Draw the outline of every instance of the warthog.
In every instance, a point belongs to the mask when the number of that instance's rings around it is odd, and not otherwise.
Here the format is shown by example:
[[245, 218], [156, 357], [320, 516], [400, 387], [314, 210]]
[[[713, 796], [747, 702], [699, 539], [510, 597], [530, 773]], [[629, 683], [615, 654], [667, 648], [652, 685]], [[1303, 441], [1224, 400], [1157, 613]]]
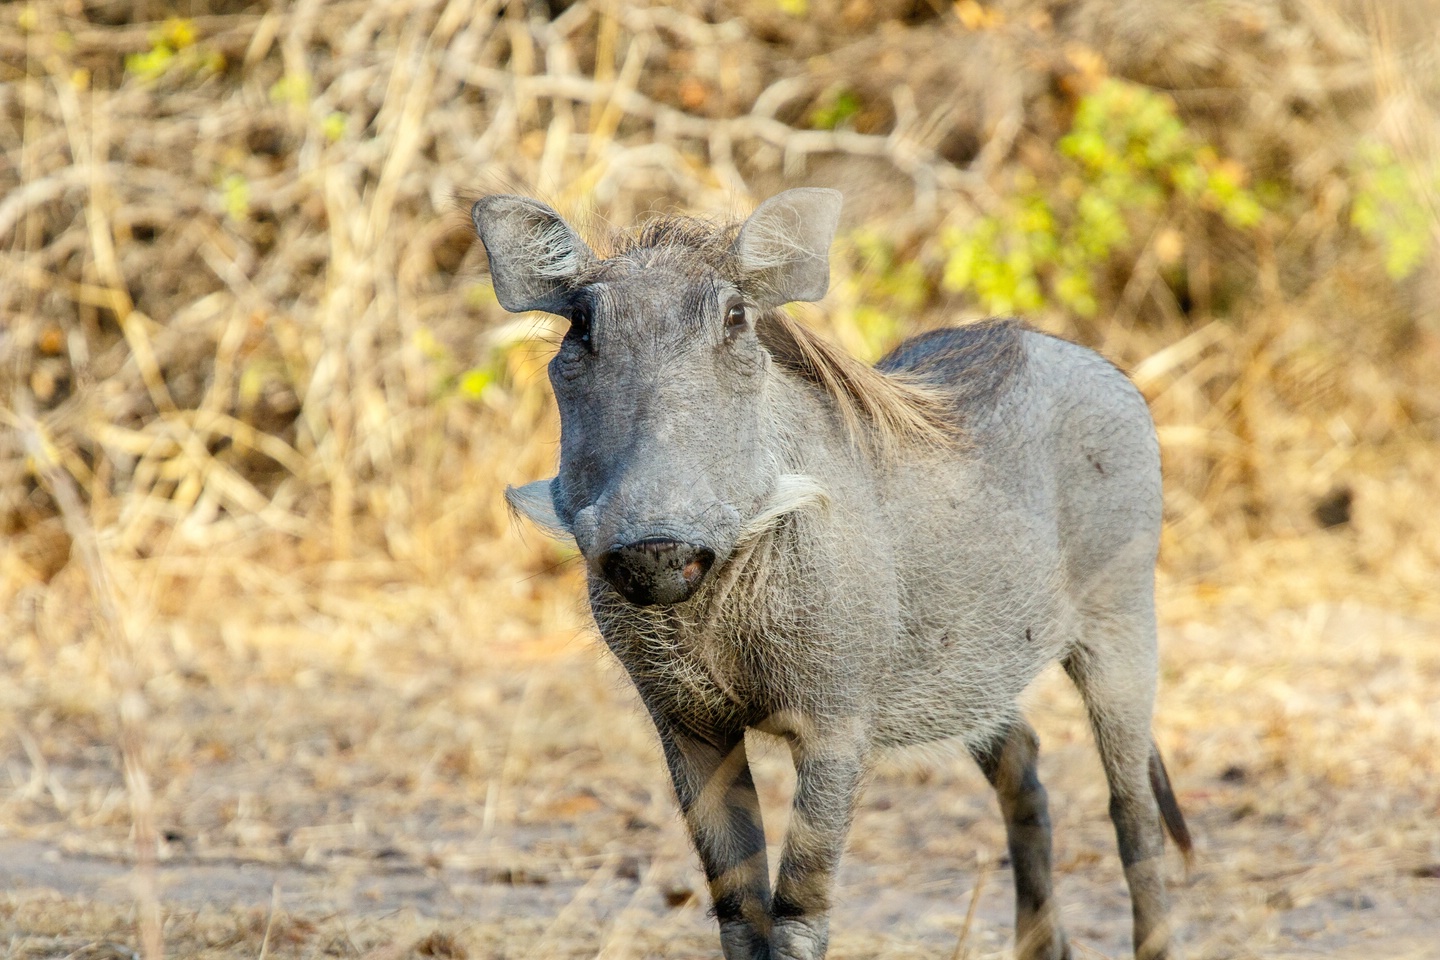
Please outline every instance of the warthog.
[[[771, 198], [738, 228], [684, 218], [656, 219], [598, 256], [552, 208], [524, 197], [491, 195], [474, 204], [472, 218], [490, 259], [494, 290], [505, 310], [557, 313], [571, 323], [548, 370], [562, 421], [559, 476], [506, 491], [511, 506], [557, 536], [573, 537], [586, 565], [590, 606], [603, 639], [628, 672], [652, 718], [708, 883], [726, 960], [813, 960], [826, 954], [831, 890], [861, 784], [878, 750], [948, 738], [961, 739], [999, 795], [1015, 879], [1017, 952], [1026, 959], [1070, 956], [1052, 897], [1050, 830], [1045, 792], [1036, 775], [1037, 737], [1016, 706], [1019, 695], [1049, 661], [1058, 659], [1082, 693], [1109, 781], [1111, 814], [1133, 902], [1135, 952], [1144, 959], [1167, 955], [1162, 824], [1188, 853], [1189, 837], [1150, 731], [1157, 667], [1153, 580], [1162, 513], [1157, 439], [1144, 399], [1123, 374], [1091, 350], [1005, 320], [935, 331], [908, 340], [872, 369], [790, 319], [783, 304], [821, 299], [829, 284], [828, 254], [842, 202], [835, 190], [795, 189]], [[798, 776], [790, 821], [772, 894], [757, 794], [745, 753], [748, 728], [787, 740]]]

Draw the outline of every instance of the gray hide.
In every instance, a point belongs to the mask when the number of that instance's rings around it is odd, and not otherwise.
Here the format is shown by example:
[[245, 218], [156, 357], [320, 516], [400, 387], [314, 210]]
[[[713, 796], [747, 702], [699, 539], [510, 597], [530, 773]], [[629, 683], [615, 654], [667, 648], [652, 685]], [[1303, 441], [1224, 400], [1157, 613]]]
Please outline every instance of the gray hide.
[[[847, 358], [777, 310], [784, 302], [822, 298], [841, 197], [832, 190], [799, 189], [769, 199], [737, 230], [676, 217], [651, 223], [601, 258], [548, 206], [521, 197], [486, 197], [472, 211], [506, 309], [547, 310], [572, 321], [549, 369], [562, 426], [559, 476], [508, 491], [510, 505], [555, 535], [573, 537], [587, 564], [590, 606], [603, 639], [629, 673], [656, 725], [682, 810], [709, 881], [726, 960], [814, 960], [826, 954], [831, 888], [859, 789], [877, 750], [959, 737], [996, 789], [1005, 818], [1017, 894], [1017, 952], [1026, 959], [1070, 956], [1051, 897], [1050, 832], [1044, 791], [1035, 774], [1036, 737], [1016, 708], [1019, 695], [1048, 662], [1059, 659], [1084, 696], [1110, 785], [1111, 811], [1133, 903], [1136, 955], [1148, 959], [1167, 955], [1168, 931], [1162, 869], [1162, 821], [1187, 852], [1189, 839], [1149, 731], [1157, 676], [1153, 573], [1162, 516], [1157, 437], [1142, 396], [1122, 374], [1091, 350], [1003, 321], [933, 332], [906, 342], [873, 369]], [[773, 892], [744, 735], [748, 728], [786, 739], [798, 773], [794, 806]]]

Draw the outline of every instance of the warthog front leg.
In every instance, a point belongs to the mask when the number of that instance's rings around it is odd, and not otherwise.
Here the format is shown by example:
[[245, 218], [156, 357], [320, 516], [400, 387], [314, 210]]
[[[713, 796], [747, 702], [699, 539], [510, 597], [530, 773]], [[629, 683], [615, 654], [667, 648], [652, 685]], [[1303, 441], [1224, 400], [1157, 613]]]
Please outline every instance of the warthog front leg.
[[816, 749], [807, 749], [806, 743], [792, 743], [797, 779], [791, 817], [780, 863], [772, 912], [774, 922], [770, 939], [772, 960], [820, 960], [828, 947], [830, 896], [863, 775], [859, 745], [847, 750], [831, 741]]
[[770, 894], [764, 834], [759, 803], [747, 757], [743, 735], [718, 745], [661, 728], [661, 740], [681, 809], [706, 875], [720, 931], [724, 960], [769, 960], [768, 937], [770, 930]]

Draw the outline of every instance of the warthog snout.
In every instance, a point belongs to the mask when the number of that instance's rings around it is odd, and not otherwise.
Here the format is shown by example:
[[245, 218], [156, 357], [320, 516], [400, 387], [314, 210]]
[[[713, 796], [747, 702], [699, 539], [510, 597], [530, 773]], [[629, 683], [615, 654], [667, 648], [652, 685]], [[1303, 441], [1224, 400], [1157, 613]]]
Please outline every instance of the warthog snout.
[[716, 553], [706, 546], [658, 538], [648, 538], [636, 542], [613, 547], [599, 556], [596, 564], [599, 574], [628, 601], [638, 606], [671, 605], [688, 599], [704, 579], [715, 562]]

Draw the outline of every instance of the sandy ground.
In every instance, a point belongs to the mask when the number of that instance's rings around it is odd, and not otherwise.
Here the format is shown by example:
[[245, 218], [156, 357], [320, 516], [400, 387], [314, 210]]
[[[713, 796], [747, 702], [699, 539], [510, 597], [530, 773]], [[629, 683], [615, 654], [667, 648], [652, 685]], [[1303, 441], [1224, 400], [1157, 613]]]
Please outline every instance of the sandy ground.
[[[252, 660], [252, 676], [193, 678], [153, 720], [158, 822], [165, 835], [158, 875], [172, 956], [274, 956], [705, 957], [718, 955], [707, 904], [650, 734], [622, 678], [579, 636], [555, 658], [482, 668], [483, 652], [451, 665], [410, 652], [403, 671], [299, 670], [283, 683], [276, 663]], [[1327, 607], [1219, 628], [1192, 624], [1169, 628], [1158, 731], [1200, 849], [1190, 872], [1172, 855], [1175, 896], [1189, 954], [1202, 957], [1437, 957], [1440, 943], [1440, 789], [1433, 778], [1440, 696], [1440, 631], [1428, 624], [1367, 610]], [[943, 750], [886, 761], [865, 793], [836, 895], [834, 957], [996, 956], [1008, 951], [1012, 893], [995, 802], [968, 759]], [[8, 712], [6, 822], [0, 845], [0, 957], [123, 956], [133, 938], [131, 848], [113, 754], [80, 723], [46, 725], [44, 710]], [[1058, 895], [1079, 957], [1126, 955], [1129, 911], [1107, 818], [1102, 777], [1074, 695], [1057, 671], [1035, 685], [1028, 710], [1044, 740], [1042, 768], [1054, 811]], [[782, 834], [793, 777], [778, 746], [761, 742], [758, 767], [772, 845]], [[11, 684], [5, 702], [19, 706], [25, 690]], [[974, 918], [959, 945], [977, 883]]]

